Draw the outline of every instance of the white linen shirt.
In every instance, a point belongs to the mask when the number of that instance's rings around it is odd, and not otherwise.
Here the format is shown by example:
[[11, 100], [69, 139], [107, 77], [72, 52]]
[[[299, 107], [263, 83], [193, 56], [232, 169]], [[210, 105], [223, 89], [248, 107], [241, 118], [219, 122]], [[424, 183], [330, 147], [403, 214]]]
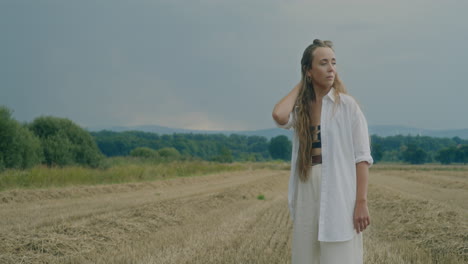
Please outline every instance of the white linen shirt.
[[[373, 162], [370, 152], [370, 142], [366, 118], [354, 98], [346, 94], [340, 94], [340, 103], [333, 110], [335, 101], [334, 88], [332, 87], [328, 94], [322, 98], [321, 124], [322, 168], [321, 192], [319, 220], [318, 240], [330, 242], [351, 240], [356, 233], [353, 222], [353, 218], [356, 199], [357, 184], [356, 173], [356, 163], [367, 161], [371, 167]], [[297, 136], [295, 132], [293, 138], [291, 162], [291, 171], [288, 190], [288, 204], [290, 211], [290, 217], [294, 222], [296, 192], [299, 176], [299, 172], [296, 167], [299, 144]], [[285, 129], [294, 130], [296, 106], [289, 116], [288, 123], [281, 125], [275, 121], [276, 126]]]

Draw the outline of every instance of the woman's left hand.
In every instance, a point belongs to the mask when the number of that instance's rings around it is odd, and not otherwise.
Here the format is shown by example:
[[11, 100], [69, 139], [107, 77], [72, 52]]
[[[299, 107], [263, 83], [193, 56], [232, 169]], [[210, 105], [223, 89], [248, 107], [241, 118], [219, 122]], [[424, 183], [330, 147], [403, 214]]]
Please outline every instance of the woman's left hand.
[[361, 201], [357, 201], [355, 206], [353, 222], [354, 222], [354, 228], [356, 229], [357, 233], [359, 233], [365, 230], [368, 225], [370, 225], [370, 218], [366, 200], [362, 202]]

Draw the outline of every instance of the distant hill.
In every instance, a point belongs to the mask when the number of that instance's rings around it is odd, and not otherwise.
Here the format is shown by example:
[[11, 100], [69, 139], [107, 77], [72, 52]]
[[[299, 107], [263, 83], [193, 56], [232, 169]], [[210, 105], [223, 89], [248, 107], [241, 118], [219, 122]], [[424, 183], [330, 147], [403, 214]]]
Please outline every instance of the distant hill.
[[[157, 133], [158, 134], [189, 133], [200, 134], [224, 134], [228, 136], [231, 134], [237, 134], [250, 136], [253, 135], [263, 136], [270, 139], [279, 135], [285, 135], [292, 140], [292, 131], [284, 130], [286, 129], [274, 128], [248, 131], [238, 131], [232, 130], [228, 131], [218, 131], [214, 130], [210, 131], [206, 130], [196, 130], [172, 128], [155, 125], [144, 125], [142, 126], [134, 126], [128, 127], [124, 126], [102, 127], [97, 127], [85, 128], [89, 131], [93, 131], [108, 130], [118, 132], [128, 131], [132, 130]], [[468, 139], [468, 129], [446, 130], [431, 130], [400, 126], [369, 126], [369, 133], [372, 135], [376, 135], [384, 137], [398, 135], [410, 135], [417, 136], [415, 135], [435, 137], [446, 137], [450, 138], [458, 136], [463, 139]]]
[[404, 135], [411, 135], [415, 136], [415, 135], [435, 137], [444, 137], [448, 138], [459, 137], [463, 139], [468, 139], [468, 129], [441, 130], [435, 130], [421, 129], [409, 127], [399, 126], [369, 126], [369, 134], [374, 134], [385, 137], [385, 136]]

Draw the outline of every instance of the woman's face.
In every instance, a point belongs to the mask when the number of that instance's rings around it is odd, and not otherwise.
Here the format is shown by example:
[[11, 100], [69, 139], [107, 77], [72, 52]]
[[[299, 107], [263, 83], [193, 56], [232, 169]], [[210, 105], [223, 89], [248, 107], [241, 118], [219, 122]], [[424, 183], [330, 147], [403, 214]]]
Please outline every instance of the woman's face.
[[326, 89], [330, 88], [333, 84], [335, 79], [336, 73], [336, 60], [335, 55], [332, 49], [327, 47], [319, 47], [314, 50], [313, 55], [312, 67], [307, 73], [312, 79], [314, 86], [317, 86], [321, 88]]

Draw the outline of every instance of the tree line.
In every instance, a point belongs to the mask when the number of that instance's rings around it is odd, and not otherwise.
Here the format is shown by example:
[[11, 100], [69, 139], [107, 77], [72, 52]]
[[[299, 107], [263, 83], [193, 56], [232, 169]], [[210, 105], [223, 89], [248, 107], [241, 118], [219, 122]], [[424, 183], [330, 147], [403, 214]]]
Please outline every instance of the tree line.
[[[52, 166], [80, 165], [98, 168], [105, 157], [125, 156], [149, 159], [156, 161], [183, 160], [203, 160], [219, 162], [284, 160], [289, 161], [291, 157], [292, 143], [286, 136], [282, 135], [270, 139], [260, 136], [249, 136], [234, 134], [227, 136], [223, 134], [210, 134], [178, 133], [160, 135], [156, 133], [137, 131], [116, 132], [103, 130], [98, 132], [88, 132], [69, 119], [50, 116], [41, 116], [28, 123], [20, 123], [11, 117], [12, 110], [0, 105], [0, 170], [7, 168], [15, 168], [24, 169], [40, 164]], [[381, 161], [394, 162], [405, 162], [415, 164], [438, 162], [444, 164], [468, 162], [468, 141], [457, 137], [451, 138], [435, 138], [424, 136], [399, 136], [381, 137], [372, 134], [371, 139], [372, 155], [376, 163]]]
[[371, 135], [371, 147], [372, 155], [375, 161], [398, 162], [404, 162], [414, 164], [418, 164], [439, 162], [443, 164], [459, 163], [468, 164], [468, 140], [465, 140], [458, 137], [448, 138], [437, 138], [426, 136], [406, 136], [400, 135], [384, 137], [380, 137], [376, 135]]

